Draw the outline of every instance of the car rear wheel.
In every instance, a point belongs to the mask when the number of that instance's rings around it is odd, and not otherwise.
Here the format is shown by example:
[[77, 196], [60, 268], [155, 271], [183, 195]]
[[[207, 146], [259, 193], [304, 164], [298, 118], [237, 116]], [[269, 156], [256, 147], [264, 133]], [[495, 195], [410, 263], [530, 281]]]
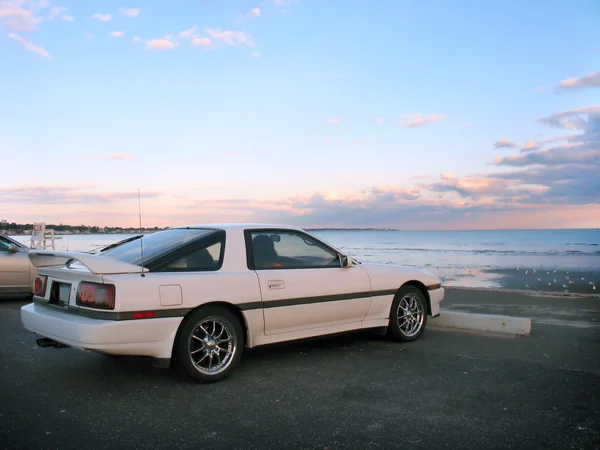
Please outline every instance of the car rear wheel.
[[424, 331], [427, 320], [427, 306], [424, 293], [418, 288], [414, 286], [403, 286], [397, 293], [392, 304], [392, 308], [390, 314], [390, 320], [388, 328], [388, 336], [395, 340], [404, 342], [413, 341], [419, 338]]
[[198, 309], [185, 319], [178, 335], [175, 351], [178, 365], [186, 375], [196, 382], [207, 383], [218, 381], [226, 378], [239, 362], [244, 347], [242, 327], [238, 318], [226, 308], [216, 305]]

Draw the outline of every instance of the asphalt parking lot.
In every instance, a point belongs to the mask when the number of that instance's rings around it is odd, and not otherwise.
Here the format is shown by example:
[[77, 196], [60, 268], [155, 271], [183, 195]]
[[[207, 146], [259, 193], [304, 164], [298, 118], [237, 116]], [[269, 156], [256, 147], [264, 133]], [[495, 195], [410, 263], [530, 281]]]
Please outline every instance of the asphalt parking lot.
[[365, 332], [336, 337], [249, 350], [231, 378], [213, 385], [196, 385], [178, 378], [172, 371], [152, 368], [147, 360], [135, 358], [115, 358], [69, 349], [36, 349], [34, 337], [20, 326], [19, 308], [26, 302], [21, 299], [0, 299], [0, 447], [12, 449], [129, 448], [276, 448], [280, 449], [393, 448], [429, 449], [462, 448], [542, 448], [591, 449], [600, 447], [600, 299], [563, 299], [451, 290], [444, 305], [448, 309], [533, 316], [531, 337], [502, 337], [428, 329], [420, 341], [409, 344], [393, 343]]

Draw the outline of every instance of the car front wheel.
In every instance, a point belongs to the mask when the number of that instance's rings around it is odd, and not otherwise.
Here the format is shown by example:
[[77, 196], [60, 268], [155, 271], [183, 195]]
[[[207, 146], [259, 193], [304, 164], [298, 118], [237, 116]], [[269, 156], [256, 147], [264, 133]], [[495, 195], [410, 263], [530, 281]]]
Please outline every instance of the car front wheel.
[[403, 286], [397, 293], [392, 304], [392, 308], [390, 312], [390, 320], [388, 328], [388, 335], [395, 340], [404, 342], [413, 341], [419, 338], [423, 332], [425, 328], [427, 320], [427, 309], [425, 297], [422, 291], [414, 286]]
[[226, 308], [215, 305], [198, 309], [185, 319], [176, 342], [176, 359], [181, 370], [194, 381], [202, 383], [208, 383], [221, 380], [228, 376], [240, 360], [243, 349], [243, 332], [241, 324], [238, 318]]

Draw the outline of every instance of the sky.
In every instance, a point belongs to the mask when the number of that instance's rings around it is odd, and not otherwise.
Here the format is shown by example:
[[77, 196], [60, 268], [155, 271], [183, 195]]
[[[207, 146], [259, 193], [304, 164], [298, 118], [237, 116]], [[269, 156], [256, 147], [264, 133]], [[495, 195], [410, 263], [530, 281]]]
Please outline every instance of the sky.
[[138, 226], [138, 188], [144, 227], [223, 222], [266, 222], [308, 227], [382, 227], [411, 229], [600, 228], [600, 3], [594, 0], [563, 1], [303, 0], [225, 1], [211, 0], [0, 0], [0, 181], [0, 219], [21, 223], [36, 222], [114, 226]]

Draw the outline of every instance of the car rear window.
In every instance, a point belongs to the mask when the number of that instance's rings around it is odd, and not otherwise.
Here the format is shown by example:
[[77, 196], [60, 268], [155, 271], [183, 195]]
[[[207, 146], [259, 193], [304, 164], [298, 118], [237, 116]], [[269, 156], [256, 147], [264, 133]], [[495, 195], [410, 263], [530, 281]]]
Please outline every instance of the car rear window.
[[182, 228], [184, 229], [169, 229], [150, 234], [144, 236], [119, 245], [99, 254], [106, 257], [124, 262], [141, 266], [142, 260], [142, 247], [143, 253], [144, 263], [153, 260], [196, 240], [210, 235], [216, 232], [216, 230], [206, 229]]

